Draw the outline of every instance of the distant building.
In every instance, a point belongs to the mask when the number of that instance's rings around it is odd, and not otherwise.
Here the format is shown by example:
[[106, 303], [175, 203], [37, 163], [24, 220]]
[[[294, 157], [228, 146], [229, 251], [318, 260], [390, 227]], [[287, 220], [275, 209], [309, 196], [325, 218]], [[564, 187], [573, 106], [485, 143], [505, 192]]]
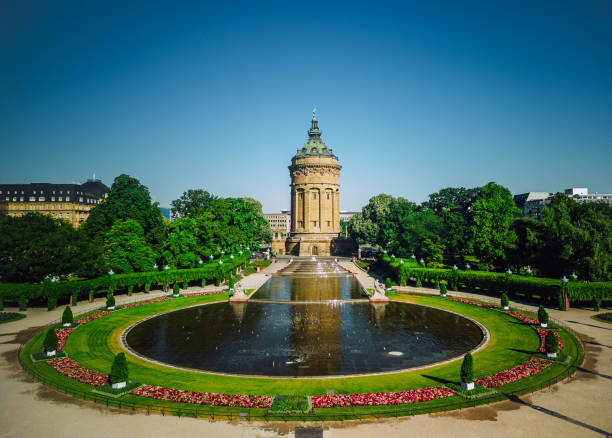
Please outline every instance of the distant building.
[[290, 231], [290, 227], [291, 217], [289, 210], [281, 210], [281, 213], [264, 213], [264, 217], [268, 222], [272, 230], [273, 235], [273, 239], [277, 240], [279, 239], [283, 239], [287, 236]]
[[[550, 205], [550, 201], [554, 194], [546, 192], [527, 192], [529, 193], [519, 194], [514, 196], [515, 203], [525, 216], [540, 219], [541, 211], [545, 206]], [[589, 194], [588, 188], [569, 188], [564, 191], [565, 194], [578, 202], [603, 202], [612, 206], [612, 194]]]
[[340, 214], [339, 212], [340, 217], [340, 221], [350, 221], [353, 216], [358, 212], [340, 210]]
[[89, 210], [106, 199], [109, 188], [98, 179], [91, 179], [82, 184], [63, 184], [41, 183], [19, 184], [0, 184], [0, 215], [17, 217], [32, 212], [50, 215], [55, 218], [66, 220], [76, 227], [86, 220], [89, 214]]

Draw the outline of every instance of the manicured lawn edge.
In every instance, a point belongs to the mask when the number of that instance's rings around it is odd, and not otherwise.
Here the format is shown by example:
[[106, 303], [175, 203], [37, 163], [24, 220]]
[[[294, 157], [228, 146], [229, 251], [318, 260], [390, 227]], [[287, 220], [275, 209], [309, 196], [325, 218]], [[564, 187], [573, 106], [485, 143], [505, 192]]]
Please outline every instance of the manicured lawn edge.
[[[265, 379], [223, 376], [189, 372], [151, 364], [128, 354], [131, 379], [148, 384], [191, 390], [225, 393], [273, 395], [288, 394], [322, 395], [331, 387], [338, 392], [357, 393], [395, 391], [438, 385], [441, 381], [457, 382], [460, 361], [435, 367], [396, 374], [338, 379]], [[475, 354], [475, 376], [491, 374], [527, 360], [540, 344], [535, 330], [500, 312], [432, 297], [390, 294], [394, 300], [431, 305], [465, 314], [488, 327], [492, 338], [487, 348]], [[500, 387], [496, 395], [473, 401], [467, 401], [458, 396], [407, 405], [389, 406], [314, 409], [313, 414], [300, 414], [298, 419], [316, 420], [362, 418], [372, 415], [381, 416], [408, 415], [472, 406], [504, 399], [511, 392], [529, 392], [566, 377], [581, 363], [583, 354], [580, 344], [563, 329], [559, 329], [565, 352], [576, 359], [567, 367], [555, 363], [537, 375]], [[222, 294], [154, 303], [146, 306], [118, 311], [79, 327], [68, 339], [66, 350], [73, 359], [91, 369], [107, 374], [113, 355], [121, 350], [117, 337], [126, 326], [153, 313], [196, 304], [226, 300], [228, 295]], [[21, 350], [20, 359], [25, 369], [44, 383], [81, 398], [100, 401], [110, 405], [166, 414], [233, 418], [241, 411], [252, 417], [264, 416], [266, 409], [254, 409], [190, 405], [127, 395], [110, 401], [103, 396], [91, 393], [91, 386], [77, 382], [62, 375], [45, 363], [33, 364], [29, 358], [29, 353], [41, 350], [42, 332], [32, 338]], [[521, 348], [513, 348], [508, 344], [518, 339], [524, 341]], [[179, 374], [168, 376], [169, 371], [175, 371]]]

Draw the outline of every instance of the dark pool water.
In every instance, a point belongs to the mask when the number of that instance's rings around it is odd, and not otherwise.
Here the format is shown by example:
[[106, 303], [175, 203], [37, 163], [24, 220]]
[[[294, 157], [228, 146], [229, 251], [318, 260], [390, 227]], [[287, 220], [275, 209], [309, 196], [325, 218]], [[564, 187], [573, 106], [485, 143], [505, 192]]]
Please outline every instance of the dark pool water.
[[[361, 297], [359, 289], [351, 276], [297, 278], [290, 276], [274, 276], [254, 297], [284, 301], [288, 303], [276, 303], [260, 301], [237, 304], [218, 303], [180, 310], [155, 317], [135, 326], [127, 335], [127, 345], [142, 355], [170, 364], [209, 371], [253, 375], [284, 376], [326, 376], [390, 371], [428, 364], [459, 355], [478, 345], [482, 339], [482, 332], [474, 323], [457, 315], [435, 309], [404, 303], [371, 304], [367, 302], [335, 302], [326, 300], [347, 299]], [[292, 303], [288, 300], [308, 300], [322, 300], [315, 303]]]

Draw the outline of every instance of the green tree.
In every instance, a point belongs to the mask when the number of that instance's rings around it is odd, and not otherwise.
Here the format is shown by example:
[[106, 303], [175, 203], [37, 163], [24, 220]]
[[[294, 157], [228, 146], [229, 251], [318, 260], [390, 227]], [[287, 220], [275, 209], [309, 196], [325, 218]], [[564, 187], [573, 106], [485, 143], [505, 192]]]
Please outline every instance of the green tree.
[[128, 366], [125, 354], [122, 352], [116, 355], [111, 366], [111, 370], [109, 374], [109, 379], [111, 383], [115, 383], [126, 382], [128, 378]]
[[82, 260], [81, 247], [77, 232], [70, 223], [50, 216], [36, 213], [29, 213], [20, 217], [0, 216], [0, 278], [5, 282], [40, 282], [47, 276], [63, 276], [75, 272]]
[[470, 210], [479, 190], [478, 188], [467, 189], [462, 187], [458, 188], [449, 187], [429, 195], [429, 200], [421, 206], [426, 210], [432, 211], [437, 216], [441, 218], [443, 225], [441, 239], [444, 246], [448, 254], [454, 258], [473, 254], [473, 243], [472, 234], [470, 226]]
[[378, 234], [378, 225], [373, 222], [368, 218], [364, 217], [362, 212], [355, 213], [349, 222], [348, 231], [349, 229], [349, 236], [359, 244], [376, 243]]
[[516, 234], [510, 228], [514, 218], [520, 211], [516, 206], [510, 191], [506, 188], [492, 182], [480, 188], [477, 198], [472, 205], [471, 214], [472, 219], [471, 232], [474, 242], [474, 250], [477, 257], [490, 266], [494, 264], [503, 262], [506, 258], [506, 252], [516, 244]]
[[47, 330], [43, 345], [46, 353], [47, 352], [48, 352], [57, 350], [58, 344], [58, 339], [54, 328], [52, 327]]
[[155, 254], [151, 248], [146, 244], [144, 233], [142, 228], [137, 221], [130, 219], [125, 220], [117, 220], [108, 233], [105, 241], [104, 250], [104, 261], [107, 267], [117, 273], [125, 273], [151, 271], [155, 261]]
[[180, 198], [171, 202], [171, 211], [172, 217], [194, 217], [200, 214], [217, 210], [221, 201], [219, 198], [202, 189], [190, 189], [183, 193]]
[[90, 212], [88, 218], [82, 226], [84, 233], [99, 244], [104, 241], [107, 234], [117, 220], [135, 220], [143, 230], [146, 242], [159, 254], [164, 236], [164, 221], [157, 203], [153, 203], [148, 189], [135, 178], [122, 174], [115, 179], [105, 201], [95, 206]]
[[507, 256], [509, 264], [514, 267], [514, 271], [519, 272], [520, 268], [526, 266], [534, 266], [538, 265], [543, 242], [542, 241], [542, 228], [541, 224], [538, 220], [526, 217], [518, 217], [513, 222], [510, 228], [517, 236], [516, 246], [508, 249]]
[[67, 306], [63, 312], [62, 317], [62, 324], [72, 324], [73, 322], [73, 314], [71, 310], [70, 306]]
[[197, 266], [199, 260], [201, 256], [197, 237], [198, 231], [196, 219], [189, 217], [181, 217], [170, 223], [167, 228], [167, 237], [164, 243], [163, 252], [163, 258], [169, 265], [180, 268], [191, 268]]
[[473, 358], [470, 352], [465, 354], [463, 362], [461, 368], [460, 375], [461, 381], [465, 383], [469, 383], [473, 382], [474, 378], [473, 365]]
[[597, 202], [579, 203], [559, 192], [551, 200], [550, 204], [542, 210], [541, 235], [542, 242], [541, 249], [538, 259], [538, 266], [545, 275], [556, 278], [576, 272], [581, 279], [608, 281], [612, 280], [612, 273], [610, 269], [612, 265], [612, 207]]

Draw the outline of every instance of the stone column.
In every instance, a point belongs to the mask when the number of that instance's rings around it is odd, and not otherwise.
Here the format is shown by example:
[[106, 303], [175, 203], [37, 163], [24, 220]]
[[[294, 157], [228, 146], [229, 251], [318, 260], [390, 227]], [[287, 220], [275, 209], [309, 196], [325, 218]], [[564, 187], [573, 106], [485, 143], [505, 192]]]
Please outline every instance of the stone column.
[[304, 188], [304, 218], [303, 222], [304, 228], [304, 232], [310, 232], [310, 223], [309, 225], [310, 219], [310, 192], [306, 186]]
[[318, 197], [319, 205], [319, 213], [318, 217], [319, 231], [323, 233], [323, 226], [322, 222], [323, 216], [323, 206], [322, 195], [324, 195], [324, 189], [321, 187], [319, 187]]
[[339, 191], [335, 191], [334, 194], [334, 198], [335, 212], [333, 220], [334, 226], [334, 232], [340, 233], [339, 212]]
[[291, 193], [291, 218], [290, 230], [292, 233], [296, 231], [297, 227], [297, 216], [298, 212], [297, 205], [297, 195], [296, 191], [295, 186], [292, 186]]

